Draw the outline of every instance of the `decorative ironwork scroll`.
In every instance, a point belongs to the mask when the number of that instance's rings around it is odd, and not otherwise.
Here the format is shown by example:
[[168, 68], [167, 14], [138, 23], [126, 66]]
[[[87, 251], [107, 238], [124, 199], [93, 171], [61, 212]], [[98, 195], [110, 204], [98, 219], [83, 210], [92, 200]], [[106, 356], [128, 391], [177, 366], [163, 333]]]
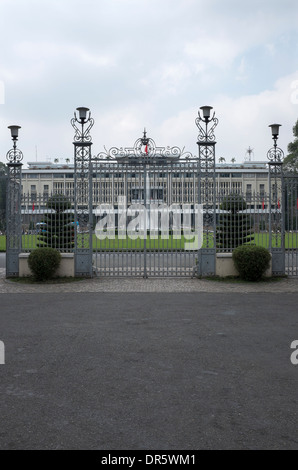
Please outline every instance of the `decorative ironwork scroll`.
[[170, 147], [171, 146], [163, 147], [159, 147], [152, 138], [147, 137], [147, 133], [145, 129], [142, 138], [137, 139], [132, 147], [113, 147], [98, 154], [93, 160], [116, 160], [120, 163], [145, 164], [158, 164], [173, 163], [181, 158], [184, 159], [194, 159], [193, 155], [189, 152], [185, 152], [183, 147], [182, 151], [178, 146]]

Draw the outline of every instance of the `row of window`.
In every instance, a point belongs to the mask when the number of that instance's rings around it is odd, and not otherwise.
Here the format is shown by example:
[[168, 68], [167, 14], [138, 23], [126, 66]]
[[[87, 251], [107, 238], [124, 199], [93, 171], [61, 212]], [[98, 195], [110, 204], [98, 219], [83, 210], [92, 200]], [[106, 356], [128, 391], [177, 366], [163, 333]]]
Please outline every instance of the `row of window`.
[[[74, 179], [74, 173], [51, 174], [37, 173], [32, 174], [24, 174], [23, 177], [25, 179], [53, 179], [51, 178], [60, 179]], [[268, 179], [268, 174], [266, 173], [220, 173], [215, 175], [220, 178], [247, 178]], [[124, 178], [124, 175], [121, 173], [106, 173], [102, 174], [93, 174], [93, 178], [103, 179], [116, 178]], [[171, 174], [173, 178], [192, 178], [198, 175], [193, 173], [189, 173], [173, 173]], [[125, 173], [126, 178], [142, 178], [144, 174], [132, 173]], [[156, 174], [157, 173], [147, 175], [151, 178], [166, 178], [168, 173], [162, 173]]]
[[[55, 183], [54, 185], [54, 189], [57, 190], [57, 189], [64, 190], [65, 188], [63, 183]], [[232, 186], [228, 183], [222, 183], [220, 186], [221, 189], [230, 189], [231, 187]], [[252, 192], [252, 185], [247, 183], [246, 188], [246, 192]], [[265, 191], [265, 185], [263, 184], [259, 184], [259, 190], [263, 192]], [[177, 183], [173, 185], [173, 189], [182, 187], [182, 183]], [[43, 191], [45, 192], [49, 191], [49, 185], [43, 185]], [[30, 188], [31, 192], [37, 191], [36, 190], [36, 185], [30, 185]], [[241, 183], [237, 183], [234, 185], [233, 183], [232, 188], [239, 188], [241, 187]], [[66, 189], [71, 189], [75, 186], [71, 183], [66, 185]], [[187, 183], [187, 187], [191, 188], [194, 185]], [[103, 186], [108, 187], [110, 187], [110, 185], [103, 184]], [[122, 188], [125, 186], [121, 183], [120, 188]], [[96, 186], [98, 187], [101, 185], [97, 184]], [[118, 185], [116, 185], [115, 188], [118, 188]]]

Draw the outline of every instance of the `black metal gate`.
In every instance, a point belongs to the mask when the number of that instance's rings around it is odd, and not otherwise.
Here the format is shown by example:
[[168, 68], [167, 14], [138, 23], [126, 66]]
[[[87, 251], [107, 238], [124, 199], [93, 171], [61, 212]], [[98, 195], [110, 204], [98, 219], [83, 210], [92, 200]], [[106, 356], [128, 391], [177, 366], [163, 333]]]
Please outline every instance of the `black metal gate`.
[[94, 224], [95, 250], [93, 256], [93, 268], [98, 276], [140, 276], [144, 277], [159, 276], [191, 276], [194, 272], [197, 262], [199, 246], [199, 226], [202, 215], [198, 205], [198, 160], [193, 159], [190, 154], [183, 154], [177, 147], [171, 148], [157, 147], [152, 139], [146, 137], [145, 131], [143, 138], [137, 140], [133, 148], [112, 149], [107, 153], [101, 153], [93, 162], [93, 186]]

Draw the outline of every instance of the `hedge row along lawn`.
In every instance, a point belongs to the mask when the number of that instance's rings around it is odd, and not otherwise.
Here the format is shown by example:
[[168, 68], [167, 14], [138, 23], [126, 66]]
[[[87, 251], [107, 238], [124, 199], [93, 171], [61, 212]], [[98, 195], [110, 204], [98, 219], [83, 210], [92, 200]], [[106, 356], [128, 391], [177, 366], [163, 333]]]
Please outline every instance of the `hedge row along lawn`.
[[[136, 251], [144, 249], [144, 240], [140, 239], [132, 240], [129, 238], [123, 240], [116, 237], [115, 240], [103, 239], [105, 240], [98, 240], [94, 234], [92, 240], [94, 251], [99, 250], [116, 251], [129, 250]], [[165, 240], [160, 237], [155, 240], [147, 237], [146, 247], [148, 251], [171, 251], [184, 250], [185, 246], [185, 242], [189, 242], [183, 236], [179, 239], [174, 239], [171, 235], [170, 238]], [[22, 235], [22, 246], [24, 250], [32, 250], [36, 248], [37, 239], [36, 235]], [[285, 249], [298, 249], [298, 232], [285, 234]], [[269, 233], [262, 232], [264, 233], [255, 233], [253, 242], [255, 245], [267, 248], [269, 247]], [[0, 252], [6, 252], [6, 239], [4, 235], [0, 235]], [[203, 247], [207, 244], [205, 239]]]

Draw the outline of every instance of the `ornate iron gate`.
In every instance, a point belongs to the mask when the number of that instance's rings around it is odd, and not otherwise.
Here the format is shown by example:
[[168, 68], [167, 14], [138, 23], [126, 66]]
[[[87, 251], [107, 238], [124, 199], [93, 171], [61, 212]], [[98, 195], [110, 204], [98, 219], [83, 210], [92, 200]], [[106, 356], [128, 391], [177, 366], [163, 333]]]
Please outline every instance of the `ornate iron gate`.
[[192, 276], [197, 265], [199, 242], [197, 232], [200, 215], [199, 206], [198, 182], [199, 168], [198, 159], [194, 159], [190, 153], [185, 153], [176, 147], [157, 147], [154, 141], [144, 132], [143, 137], [137, 140], [132, 148], [113, 148], [106, 152], [101, 152], [93, 162], [93, 203], [97, 206], [94, 212], [95, 218], [94, 223], [96, 242], [96, 250], [94, 254], [94, 269], [98, 276], [142, 276], [146, 278], [152, 276]]
[[[199, 158], [194, 158], [191, 153], [182, 151], [177, 147], [157, 147], [154, 141], [145, 134], [130, 148], [112, 148], [92, 159], [90, 130], [94, 123], [88, 108], [80, 107], [71, 122], [75, 130], [74, 143], [74, 237], [75, 275], [91, 277], [95, 271], [99, 275], [132, 276], [190, 276], [196, 272], [201, 275], [215, 274], [215, 216], [216, 212], [215, 193], [215, 140], [213, 131], [218, 120], [210, 114], [211, 107], [203, 106], [203, 120], [200, 116], [195, 122], [201, 131], [198, 138]], [[7, 276], [17, 276], [19, 272], [19, 257], [22, 247], [21, 220], [21, 166], [22, 154], [16, 147], [19, 126], [10, 126], [14, 143], [13, 149], [8, 152], [7, 229]], [[203, 249], [203, 204], [205, 213], [205, 245]], [[204, 121], [205, 129], [201, 128], [200, 121]], [[213, 124], [208, 131], [209, 122]]]

